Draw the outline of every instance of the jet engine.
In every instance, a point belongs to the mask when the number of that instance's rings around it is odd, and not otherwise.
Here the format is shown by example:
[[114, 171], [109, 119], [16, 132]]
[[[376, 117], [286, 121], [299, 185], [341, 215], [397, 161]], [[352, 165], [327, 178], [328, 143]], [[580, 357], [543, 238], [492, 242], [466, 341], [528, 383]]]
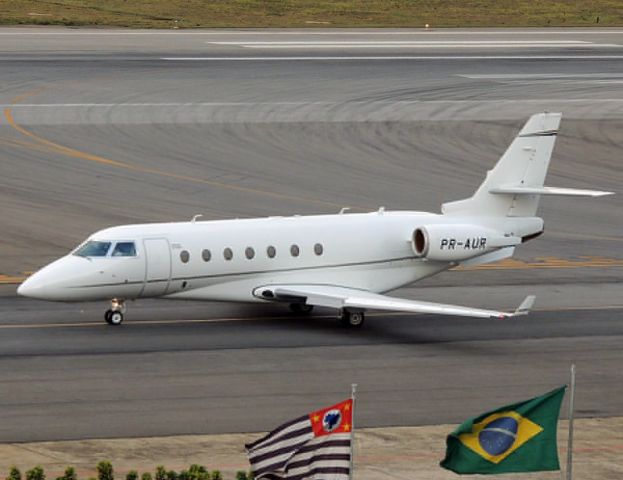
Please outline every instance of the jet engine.
[[462, 261], [491, 251], [496, 249], [521, 243], [521, 238], [513, 236], [507, 236], [495, 230], [478, 225], [460, 224], [432, 225], [422, 226], [415, 229], [412, 236], [412, 245], [414, 253], [419, 257], [439, 261]]

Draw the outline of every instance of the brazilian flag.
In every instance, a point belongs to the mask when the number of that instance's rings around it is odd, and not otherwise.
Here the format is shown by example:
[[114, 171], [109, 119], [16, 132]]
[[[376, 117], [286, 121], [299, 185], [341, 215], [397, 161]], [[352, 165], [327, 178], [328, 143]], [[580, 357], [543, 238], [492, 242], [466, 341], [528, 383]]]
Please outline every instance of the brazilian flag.
[[442, 467], [459, 474], [495, 474], [517, 472], [552, 471], [560, 469], [557, 450], [557, 424], [561, 405], [565, 391], [565, 386], [538, 397], [508, 406], [502, 407], [469, 420], [460, 425], [446, 440], [447, 448], [445, 459], [440, 463]]

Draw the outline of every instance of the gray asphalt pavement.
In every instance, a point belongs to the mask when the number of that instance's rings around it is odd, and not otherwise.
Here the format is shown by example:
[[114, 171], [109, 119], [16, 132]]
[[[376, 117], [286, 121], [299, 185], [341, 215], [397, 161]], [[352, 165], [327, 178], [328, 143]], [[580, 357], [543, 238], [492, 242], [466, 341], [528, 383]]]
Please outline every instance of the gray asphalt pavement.
[[[358, 211], [383, 207], [437, 211], [441, 202], [469, 196], [530, 114], [544, 110], [563, 111], [563, 121], [548, 178], [549, 185], [620, 191], [623, 107], [623, 30], [422, 30], [206, 31], [178, 32], [28, 28], [4, 28], [0, 30], [0, 282], [12, 282], [69, 250], [93, 231], [115, 224], [190, 219], [195, 213], [214, 218], [335, 212], [344, 205]], [[372, 315], [362, 331], [341, 330], [325, 310], [306, 318], [291, 317], [279, 307], [135, 301], [122, 329], [105, 328], [101, 319], [105, 304], [50, 304], [15, 298], [13, 284], [0, 286], [0, 441], [10, 441], [266, 430], [281, 421], [347, 395], [351, 381], [360, 383], [360, 425], [409, 425], [459, 421], [486, 408], [536, 394], [565, 382], [570, 362], [578, 363], [578, 406], [581, 416], [622, 415], [623, 263], [623, 194], [596, 200], [544, 198], [540, 212], [546, 222], [546, 235], [519, 248], [518, 262], [493, 269], [446, 273], [396, 293], [406, 297], [511, 309], [529, 292], [539, 295], [536, 313], [515, 323], [402, 315]]]

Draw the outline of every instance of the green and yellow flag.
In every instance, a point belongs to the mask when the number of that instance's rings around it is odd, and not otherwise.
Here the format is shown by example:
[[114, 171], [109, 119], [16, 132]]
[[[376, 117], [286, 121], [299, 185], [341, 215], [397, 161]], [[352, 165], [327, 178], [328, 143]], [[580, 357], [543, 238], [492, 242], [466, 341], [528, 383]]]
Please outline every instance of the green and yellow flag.
[[550, 471], [560, 469], [557, 448], [557, 424], [561, 405], [566, 387], [561, 387], [546, 394], [529, 400], [500, 408], [466, 421], [447, 437], [447, 446], [446, 457], [439, 465], [458, 474], [495, 474], [517, 472]]

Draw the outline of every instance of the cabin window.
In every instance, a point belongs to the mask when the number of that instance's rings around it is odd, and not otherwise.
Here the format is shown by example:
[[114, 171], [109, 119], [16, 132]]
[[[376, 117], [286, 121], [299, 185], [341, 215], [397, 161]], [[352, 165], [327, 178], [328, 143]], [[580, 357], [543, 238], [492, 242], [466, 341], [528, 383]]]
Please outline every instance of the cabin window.
[[225, 248], [223, 252], [224, 259], [228, 261], [232, 260], [233, 256], [233, 251], [229, 248]]
[[202, 252], [202, 258], [205, 262], [209, 262], [211, 259], [211, 254], [210, 250], [206, 249], [205, 248]]
[[323, 245], [319, 243], [316, 243], [314, 246], [314, 253], [319, 256], [323, 254]]
[[184, 250], [180, 252], [180, 258], [183, 263], [188, 263], [190, 256], [189, 252], [185, 250]]
[[89, 240], [74, 252], [75, 255], [83, 257], [105, 257], [110, 249], [111, 242], [96, 241]]
[[245, 255], [248, 260], [253, 259], [255, 255], [255, 252], [253, 248], [251, 247], [247, 247], [245, 250]]
[[118, 242], [115, 246], [112, 252], [112, 257], [131, 257], [136, 256], [136, 250], [134, 242]]
[[300, 249], [298, 245], [294, 244], [290, 247], [290, 249], [291, 255], [294, 257], [298, 257], [300, 253]]
[[274, 246], [268, 246], [266, 251], [269, 258], [274, 258], [276, 255], [276, 250]]

